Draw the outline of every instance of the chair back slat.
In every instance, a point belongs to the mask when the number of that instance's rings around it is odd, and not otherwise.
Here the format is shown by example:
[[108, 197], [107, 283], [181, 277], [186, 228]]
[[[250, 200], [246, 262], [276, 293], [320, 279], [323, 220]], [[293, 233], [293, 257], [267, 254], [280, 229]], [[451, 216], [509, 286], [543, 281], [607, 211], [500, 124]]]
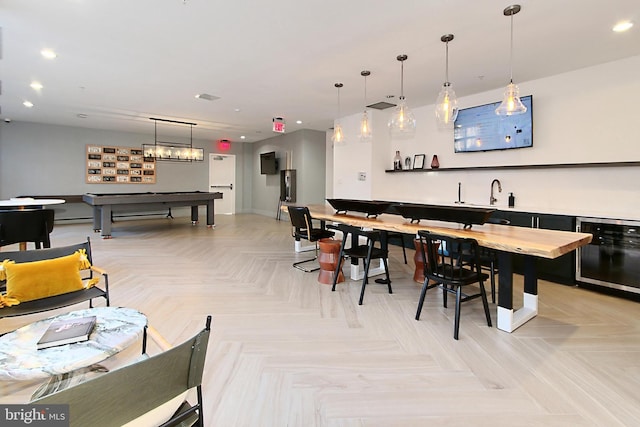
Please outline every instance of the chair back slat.
[[39, 261], [70, 255], [81, 249], [85, 249], [89, 262], [93, 264], [93, 262], [89, 237], [87, 237], [87, 241], [77, 244], [65, 246], [35, 250], [17, 251], [0, 251], [0, 261], [7, 259], [15, 261], [17, 263]]

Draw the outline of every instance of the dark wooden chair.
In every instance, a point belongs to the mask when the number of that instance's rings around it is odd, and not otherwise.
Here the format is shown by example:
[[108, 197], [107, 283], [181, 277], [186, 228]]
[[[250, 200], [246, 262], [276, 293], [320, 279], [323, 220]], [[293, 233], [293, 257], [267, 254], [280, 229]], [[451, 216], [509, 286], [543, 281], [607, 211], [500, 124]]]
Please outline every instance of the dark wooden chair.
[[[353, 259], [362, 259], [364, 263], [364, 269], [359, 304], [362, 305], [366, 286], [368, 283], [368, 275], [370, 268], [371, 261], [377, 259], [381, 259], [383, 263], [386, 275], [385, 279], [377, 279], [376, 282], [382, 284], [387, 284], [389, 293], [392, 293], [391, 283], [388, 266], [388, 254], [387, 233], [384, 231], [367, 231], [360, 228], [343, 224], [338, 224], [335, 228], [343, 233], [342, 242], [339, 257], [339, 261], [345, 257]], [[335, 291], [337, 279], [339, 271], [337, 269], [333, 280], [332, 291]], [[346, 242], [351, 235], [351, 246], [346, 249]], [[360, 237], [366, 238], [366, 244], [360, 244]], [[338, 262], [338, 269], [342, 263]]]
[[293, 267], [306, 272], [311, 272], [319, 270], [320, 266], [313, 268], [304, 268], [302, 264], [317, 260], [318, 252], [318, 241], [323, 238], [330, 238], [334, 236], [334, 232], [326, 229], [322, 221], [319, 227], [314, 227], [308, 207], [304, 206], [287, 206], [292, 228], [292, 236], [296, 241], [307, 240], [315, 244], [315, 253], [314, 258], [304, 260], [293, 263]]
[[[189, 426], [204, 426], [203, 410], [202, 380], [211, 326], [211, 316], [208, 316], [204, 330], [185, 342], [153, 356], [112, 371], [69, 388], [45, 396], [29, 403], [41, 405], [62, 404], [68, 405], [69, 411], [68, 425], [80, 427], [98, 425], [103, 427], [120, 426], [135, 420], [140, 423], [134, 425]], [[196, 391], [197, 403], [191, 404], [186, 400], [185, 393], [192, 389]], [[168, 416], [162, 416], [159, 412], [168, 413]]]
[[[109, 285], [107, 272], [93, 264], [90, 241], [87, 236], [87, 242], [61, 247], [21, 251], [8, 251], [0, 252], [0, 260], [12, 260], [17, 263], [47, 260], [70, 255], [83, 248], [91, 265], [91, 269], [81, 271], [83, 281], [93, 279], [94, 275], [101, 275], [105, 287], [101, 289], [98, 285], [80, 290], [25, 302], [9, 307], [0, 308], [0, 318], [32, 314], [43, 312], [64, 307], [82, 302], [89, 301], [89, 306], [93, 308], [93, 299], [101, 297], [106, 300], [106, 305], [109, 306]], [[0, 281], [0, 291], [4, 292], [6, 288], [6, 281]]]
[[26, 209], [24, 210], [0, 210], [0, 246], [5, 246], [18, 243], [34, 242], [36, 249], [51, 247], [49, 234], [53, 231], [54, 223], [54, 209]]
[[[454, 339], [458, 340], [460, 319], [460, 303], [481, 297], [488, 326], [492, 326], [486, 294], [483, 282], [489, 277], [481, 271], [479, 247], [475, 239], [459, 238], [435, 234], [421, 229], [418, 234], [420, 240], [424, 259], [426, 260], [424, 270], [425, 279], [421, 292], [415, 319], [419, 320], [427, 290], [434, 287], [441, 287], [443, 291], [443, 305], [447, 308], [447, 294], [452, 293], [456, 295], [455, 319], [454, 324]], [[467, 294], [462, 292], [462, 288], [476, 283], [479, 285], [479, 293]], [[469, 261], [462, 265], [454, 254], [464, 251], [467, 255]], [[447, 252], [448, 256], [438, 254], [439, 250], [443, 253]]]
[[[498, 256], [496, 251], [488, 248], [481, 247], [479, 248], [480, 254], [480, 262], [481, 268], [489, 273], [490, 281], [492, 303], [496, 302], [495, 296], [496, 294], [496, 275], [499, 274]], [[487, 223], [506, 225], [510, 225], [510, 221], [506, 219], [496, 218], [488, 218]], [[474, 260], [471, 257], [463, 251], [458, 254], [460, 262], [464, 264], [468, 264]]]

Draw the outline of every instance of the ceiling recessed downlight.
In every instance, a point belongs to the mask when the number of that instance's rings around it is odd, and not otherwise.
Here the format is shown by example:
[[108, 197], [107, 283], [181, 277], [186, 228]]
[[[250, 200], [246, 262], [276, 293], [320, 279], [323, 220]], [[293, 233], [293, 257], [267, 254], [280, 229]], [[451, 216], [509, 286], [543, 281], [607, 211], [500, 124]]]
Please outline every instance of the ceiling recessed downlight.
[[47, 59], [53, 59], [57, 57], [57, 55], [54, 50], [48, 49], [44, 49], [40, 52], [43, 57]]
[[39, 82], [35, 81], [30, 84], [30, 87], [35, 90], [39, 90], [43, 89], [43, 85]]
[[304, 123], [300, 120], [297, 120], [296, 122], [297, 124], [301, 124]]
[[23, 105], [28, 108], [31, 108], [35, 105], [29, 101], [25, 101], [24, 100]]
[[621, 21], [614, 25], [613, 29], [611, 29], [615, 32], [623, 32], [628, 30], [632, 28], [634, 24], [630, 21]]

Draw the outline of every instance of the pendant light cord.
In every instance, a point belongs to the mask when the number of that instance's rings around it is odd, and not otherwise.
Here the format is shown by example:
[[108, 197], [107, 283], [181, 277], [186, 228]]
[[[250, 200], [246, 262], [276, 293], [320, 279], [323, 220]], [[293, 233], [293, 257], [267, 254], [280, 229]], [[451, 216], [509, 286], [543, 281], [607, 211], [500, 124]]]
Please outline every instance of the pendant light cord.
[[366, 112], [367, 98], [367, 77], [365, 74], [364, 79], [364, 98], [365, 110]]
[[403, 86], [404, 66], [404, 60], [402, 60], [401, 63], [401, 92], [400, 99], [404, 99], [403, 90]]
[[449, 71], [448, 62], [448, 54], [449, 56], [448, 49], [448, 40], [446, 43], [446, 72], [445, 85], [449, 86], [449, 78], [448, 69]]
[[513, 14], [514, 16], [513, 12], [510, 16], [511, 20], [511, 30], [510, 49], [510, 83], [513, 83]]

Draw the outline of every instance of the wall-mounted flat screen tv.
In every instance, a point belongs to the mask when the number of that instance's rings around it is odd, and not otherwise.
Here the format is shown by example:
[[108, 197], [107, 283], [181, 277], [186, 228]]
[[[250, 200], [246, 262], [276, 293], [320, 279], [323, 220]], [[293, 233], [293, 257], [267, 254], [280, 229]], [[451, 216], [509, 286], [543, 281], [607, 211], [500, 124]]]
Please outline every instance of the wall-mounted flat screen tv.
[[277, 174], [278, 168], [278, 164], [275, 152], [264, 153], [260, 154], [260, 173], [267, 175]]
[[509, 116], [498, 116], [494, 110], [499, 106], [500, 102], [493, 103], [459, 110], [458, 115], [454, 123], [454, 153], [513, 149], [533, 147], [532, 95], [520, 97], [527, 109], [526, 113]]

